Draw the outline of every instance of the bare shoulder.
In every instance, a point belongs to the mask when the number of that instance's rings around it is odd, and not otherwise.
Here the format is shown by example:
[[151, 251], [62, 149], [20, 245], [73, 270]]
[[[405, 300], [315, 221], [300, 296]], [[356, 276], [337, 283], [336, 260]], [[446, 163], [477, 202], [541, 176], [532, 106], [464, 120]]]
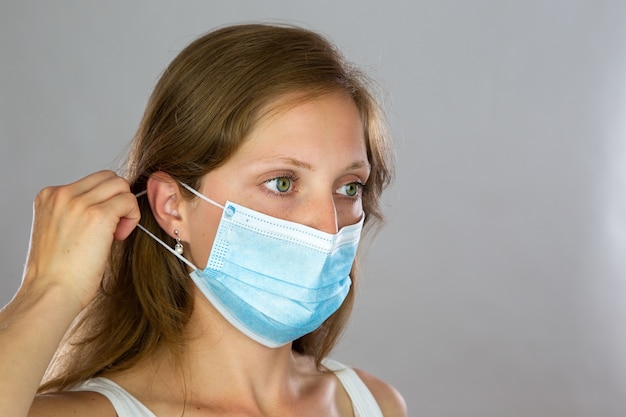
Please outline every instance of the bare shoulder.
[[87, 415], [91, 417], [116, 417], [116, 413], [113, 407], [107, 398], [100, 394], [93, 392], [76, 392], [69, 391], [57, 393], [39, 394], [35, 399], [29, 413], [29, 417], [59, 417], [83, 415]]
[[376, 400], [385, 417], [407, 417], [407, 409], [405, 400], [402, 396], [393, 386], [378, 378], [360, 369], [355, 369], [355, 371], [368, 388]]

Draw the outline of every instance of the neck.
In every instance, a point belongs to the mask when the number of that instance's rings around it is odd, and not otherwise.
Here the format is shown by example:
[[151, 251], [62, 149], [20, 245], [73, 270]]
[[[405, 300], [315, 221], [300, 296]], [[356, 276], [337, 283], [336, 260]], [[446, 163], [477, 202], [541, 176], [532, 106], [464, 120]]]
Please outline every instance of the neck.
[[251, 339], [235, 328], [197, 291], [195, 298], [194, 311], [187, 328], [188, 337], [178, 369], [178, 377], [169, 380], [184, 383], [192, 397], [200, 398], [203, 392], [211, 392], [213, 396], [222, 399], [231, 398], [241, 402], [245, 398], [270, 402], [293, 397], [297, 392], [299, 369], [304, 358], [292, 352], [290, 344], [277, 348], [269, 348]]
[[235, 412], [244, 415], [318, 415], [326, 413], [332, 405], [335, 397], [334, 380], [331, 376], [318, 373], [312, 358], [292, 352], [290, 344], [277, 348], [269, 348], [256, 342], [237, 330], [221, 316], [200, 292], [196, 289], [194, 310], [187, 327], [187, 336], [178, 356], [165, 349], [125, 371], [107, 375], [126, 388], [143, 402], [164, 415], [179, 413], [181, 405], [218, 414]]

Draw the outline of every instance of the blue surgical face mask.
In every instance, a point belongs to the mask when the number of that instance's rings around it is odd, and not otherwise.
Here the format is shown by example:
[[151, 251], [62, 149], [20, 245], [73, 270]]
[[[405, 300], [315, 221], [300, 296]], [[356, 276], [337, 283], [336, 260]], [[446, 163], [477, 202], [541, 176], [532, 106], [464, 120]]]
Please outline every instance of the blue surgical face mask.
[[204, 295], [213, 305], [232, 325], [251, 338], [267, 347], [279, 347], [315, 330], [340, 307], [349, 291], [351, 280], [349, 275], [356, 253], [364, 220], [364, 214], [358, 223], [344, 227], [336, 234], [331, 234], [300, 224], [272, 217], [228, 201], [222, 206], [188, 186], [181, 184], [202, 199], [223, 209], [222, 215], [206, 267], [202, 271], [145, 229], [140, 227], [193, 269], [190, 276]]

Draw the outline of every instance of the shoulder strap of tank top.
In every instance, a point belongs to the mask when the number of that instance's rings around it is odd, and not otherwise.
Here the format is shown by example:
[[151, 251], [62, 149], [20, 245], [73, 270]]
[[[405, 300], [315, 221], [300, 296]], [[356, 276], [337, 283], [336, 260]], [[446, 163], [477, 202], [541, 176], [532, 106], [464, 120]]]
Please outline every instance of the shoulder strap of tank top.
[[96, 392], [105, 396], [112, 404], [118, 416], [119, 417], [156, 417], [147, 407], [129, 393], [123, 388], [114, 382], [106, 378], [99, 377], [91, 379], [70, 389], [73, 391], [87, 391]]
[[351, 399], [356, 417], [384, 417], [378, 404], [370, 391], [355, 371], [339, 362], [326, 358], [321, 362], [325, 367], [334, 372], [342, 384]]

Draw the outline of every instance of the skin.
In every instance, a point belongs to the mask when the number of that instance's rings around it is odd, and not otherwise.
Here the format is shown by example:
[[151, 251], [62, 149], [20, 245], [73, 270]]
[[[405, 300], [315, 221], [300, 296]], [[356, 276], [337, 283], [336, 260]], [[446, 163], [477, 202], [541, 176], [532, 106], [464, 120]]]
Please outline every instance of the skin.
[[[13, 302], [0, 315], [0, 400], [17, 416], [66, 416], [87, 413], [92, 417], [116, 416], [112, 406], [102, 395], [88, 392], [72, 392], [38, 396], [27, 413], [38, 383], [63, 333], [77, 313], [87, 304], [96, 290], [112, 240], [125, 238], [138, 221], [138, 210], [122, 180], [110, 172], [95, 174], [72, 185], [43, 191], [36, 205], [35, 228], [24, 284]], [[249, 138], [228, 162], [205, 176], [200, 192], [221, 204], [229, 200], [276, 217], [298, 222], [331, 233], [358, 220], [362, 212], [360, 193], [370, 174], [362, 125], [356, 106], [348, 96], [333, 94], [303, 102], [260, 121]], [[174, 364], [166, 351], [160, 352], [127, 371], [104, 375], [122, 386], [160, 417], [185, 416], [253, 415], [264, 416], [353, 416], [349, 398], [334, 375], [316, 370], [313, 359], [293, 353], [290, 344], [274, 350], [256, 343], [230, 325], [198, 291], [194, 294], [195, 306], [187, 331], [188, 339], [181, 366]], [[172, 234], [177, 230], [185, 248], [184, 255], [201, 269], [206, 264], [221, 214], [220, 209], [197, 198], [185, 200], [176, 184], [167, 174], [157, 173], [148, 182], [148, 197], [154, 214], [161, 227]], [[402, 398], [392, 386], [362, 371], [357, 371], [376, 398], [385, 416], [406, 416], [406, 408]], [[26, 342], [36, 339], [43, 341], [35, 347]], [[24, 348], [32, 361], [24, 361]], [[7, 371], [3, 365], [17, 362]]]
[[127, 237], [139, 220], [139, 209], [126, 181], [111, 172], [98, 172], [67, 186], [46, 188], [39, 193], [34, 202], [35, 213], [29, 253], [22, 284], [14, 298], [0, 313], [0, 408], [4, 415], [26, 416], [44, 372], [63, 335], [75, 317], [93, 297], [98, 287], [113, 240]]

